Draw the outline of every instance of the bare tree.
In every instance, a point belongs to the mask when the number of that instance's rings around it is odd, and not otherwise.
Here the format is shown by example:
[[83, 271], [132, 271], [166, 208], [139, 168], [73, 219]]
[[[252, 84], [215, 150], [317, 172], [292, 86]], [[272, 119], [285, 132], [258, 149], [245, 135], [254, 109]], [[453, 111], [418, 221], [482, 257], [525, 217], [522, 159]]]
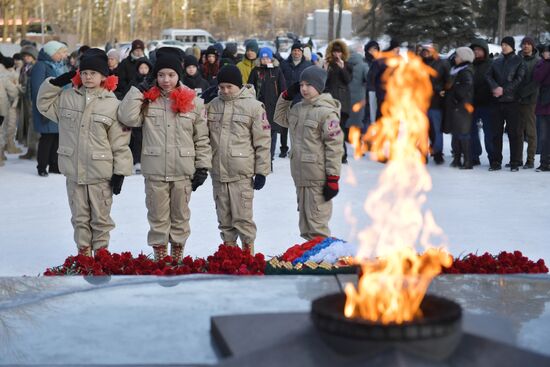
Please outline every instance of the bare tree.
[[344, 2], [343, 0], [338, 0], [338, 5], [339, 7], [336, 30], [336, 38], [340, 38], [341, 36], [342, 17], [343, 8]]
[[25, 1], [22, 5], [22, 14], [21, 18], [22, 22], [21, 27], [21, 39], [27, 38], [26, 37], [27, 29], [28, 13], [28, 9], [27, 5], [28, 5]]
[[499, 0], [498, 5], [498, 25], [497, 27], [498, 41], [501, 42], [504, 36], [505, 29], [506, 13], [506, 6], [507, 0]]
[[330, 41], [333, 40], [334, 36], [334, 0], [329, 0], [328, 17], [328, 34], [327, 38], [329, 42]]

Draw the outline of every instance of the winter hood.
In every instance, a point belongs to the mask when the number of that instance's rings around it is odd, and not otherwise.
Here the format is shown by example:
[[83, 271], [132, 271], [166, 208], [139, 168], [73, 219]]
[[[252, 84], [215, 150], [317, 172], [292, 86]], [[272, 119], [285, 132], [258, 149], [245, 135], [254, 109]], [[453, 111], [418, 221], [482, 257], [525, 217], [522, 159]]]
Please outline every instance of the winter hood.
[[38, 54], [38, 56], [37, 61], [41, 61], [54, 63], [54, 62], [50, 55], [47, 54], [44, 50], [45, 49], [41, 49]]
[[[259, 58], [255, 60], [254, 65], [256, 67], [268, 68], [266, 67], [268, 66], [262, 66]], [[279, 67], [280, 65], [279, 61], [275, 58], [273, 58], [272, 61], [273, 67]]]
[[348, 63], [352, 66], [360, 65], [360, 64], [364, 62], [364, 58], [358, 53], [357, 52], [353, 52], [350, 57], [348, 61]]
[[342, 52], [342, 59], [347, 62], [350, 56], [349, 49], [347, 45], [344, 41], [338, 39], [331, 42], [330, 42], [326, 50], [326, 60], [330, 63], [332, 63], [332, 53], [336, 47], [343, 51]]
[[481, 47], [485, 52], [485, 59], [488, 59], [489, 57], [489, 49], [488, 44], [486, 40], [480, 38], [476, 38], [471, 44], [470, 47], [473, 51], [474, 47]]
[[328, 108], [333, 109], [339, 113], [341, 108], [341, 103], [330, 95], [329, 93], [323, 93], [318, 96], [314, 98], [311, 102], [307, 102], [304, 98], [303, 103], [306, 104], [310, 103], [315, 107], [324, 107]]

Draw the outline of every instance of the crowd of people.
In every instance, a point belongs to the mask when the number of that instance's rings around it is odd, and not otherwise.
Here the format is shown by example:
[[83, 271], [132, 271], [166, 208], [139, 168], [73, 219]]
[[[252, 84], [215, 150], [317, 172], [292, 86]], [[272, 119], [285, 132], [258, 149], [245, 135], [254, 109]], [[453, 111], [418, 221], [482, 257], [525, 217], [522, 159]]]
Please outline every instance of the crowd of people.
[[[337, 195], [341, 164], [347, 164], [346, 142], [351, 126], [359, 127], [364, 133], [379, 116], [386, 92], [383, 77], [389, 55], [399, 55], [401, 43], [393, 39], [384, 54], [376, 41], [367, 42], [363, 55], [350, 49], [342, 39], [330, 42], [324, 55], [312, 52], [311, 45], [295, 42], [287, 59], [269, 48], [260, 48], [255, 40], [249, 41], [242, 59], [233, 44], [216, 44], [203, 51], [194, 47], [184, 52], [178, 48], [160, 47], [146, 55], [144, 41], [133, 40], [129, 55], [122, 60], [117, 49], [103, 50], [83, 46], [69, 55], [67, 45], [51, 40], [39, 50], [31, 42], [22, 42], [21, 51], [12, 57], [0, 57], [0, 166], [4, 164], [4, 152], [21, 153], [15, 140], [29, 149], [18, 158], [36, 160], [38, 176], [62, 173], [67, 177], [67, 189], [77, 247], [83, 255], [108, 246], [110, 231], [115, 227], [110, 215], [112, 195], [120, 193], [125, 176], [136, 172], [145, 175], [146, 202], [150, 227], [147, 241], [158, 259], [165, 257], [169, 243], [172, 257], [181, 258], [189, 233], [189, 201], [193, 192], [211, 175], [221, 238], [226, 244], [235, 245], [240, 238], [243, 246], [253, 252], [256, 229], [252, 216], [253, 191], [264, 188], [267, 174], [272, 173], [278, 137], [280, 141], [279, 158], [290, 156], [300, 215], [299, 227], [302, 237], [330, 236], [328, 224], [332, 211], [332, 198]], [[536, 154], [541, 153], [539, 171], [550, 171], [550, 45], [536, 45], [530, 37], [524, 37], [517, 54], [513, 37], [502, 39], [502, 55], [492, 59], [486, 41], [478, 38], [466, 46], [457, 48], [452, 57], [443, 60], [434, 44], [421, 45], [416, 51], [427, 66], [435, 70], [431, 79], [433, 94], [427, 115], [430, 125], [431, 156], [436, 165], [444, 164], [443, 133], [452, 133], [452, 167], [470, 169], [479, 164], [482, 148], [478, 130], [482, 128], [491, 171], [502, 169], [502, 137], [507, 132], [510, 143], [510, 171], [534, 168]], [[527, 159], [523, 160], [523, 142], [527, 140]]]

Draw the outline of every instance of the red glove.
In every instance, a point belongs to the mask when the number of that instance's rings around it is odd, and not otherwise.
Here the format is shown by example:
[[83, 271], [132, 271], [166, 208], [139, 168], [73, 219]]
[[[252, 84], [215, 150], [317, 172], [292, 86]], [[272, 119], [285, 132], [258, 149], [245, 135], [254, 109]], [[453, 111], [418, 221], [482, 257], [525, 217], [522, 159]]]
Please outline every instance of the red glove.
[[329, 201], [337, 195], [339, 191], [339, 187], [338, 182], [340, 177], [338, 176], [327, 176], [327, 180], [323, 188], [323, 195], [326, 201]]

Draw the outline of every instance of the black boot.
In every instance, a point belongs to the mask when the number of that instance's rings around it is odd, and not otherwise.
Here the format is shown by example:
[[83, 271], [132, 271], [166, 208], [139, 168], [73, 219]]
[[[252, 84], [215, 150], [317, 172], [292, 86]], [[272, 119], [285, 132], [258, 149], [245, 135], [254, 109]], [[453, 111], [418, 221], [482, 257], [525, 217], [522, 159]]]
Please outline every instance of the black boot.
[[459, 139], [457, 138], [453, 135], [451, 142], [453, 160], [450, 165], [451, 167], [458, 168], [462, 167], [461, 158], [462, 152], [462, 148], [460, 144]]
[[285, 158], [287, 155], [289, 149], [290, 148], [286, 147], [281, 146], [280, 151], [279, 157], [281, 158]]
[[461, 139], [460, 142], [461, 148], [464, 155], [464, 165], [460, 168], [463, 169], [472, 169], [473, 167], [472, 157], [471, 144], [471, 140], [469, 139]]

